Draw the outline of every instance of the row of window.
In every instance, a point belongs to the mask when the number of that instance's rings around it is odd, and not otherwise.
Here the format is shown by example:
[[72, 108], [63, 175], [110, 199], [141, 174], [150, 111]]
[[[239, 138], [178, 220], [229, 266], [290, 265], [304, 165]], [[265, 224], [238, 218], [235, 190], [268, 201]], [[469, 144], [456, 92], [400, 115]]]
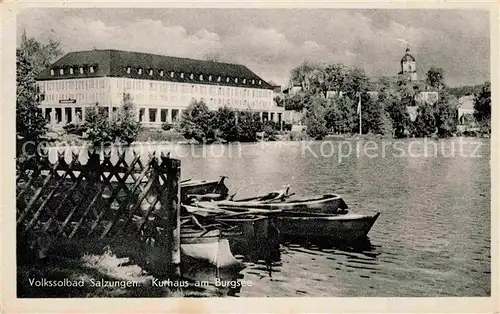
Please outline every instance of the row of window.
[[90, 73], [95, 73], [97, 70], [97, 65], [94, 65], [90, 66], [82, 66], [78, 67], [76, 66], [67, 68], [51, 69], [49, 73], [53, 76], [57, 73], [62, 76], [63, 75], [67, 74], [72, 75]]
[[[211, 82], [214, 81], [219, 82], [234, 83], [239, 84], [237, 83], [247, 84], [247, 78], [229, 77], [225, 77], [213, 75], [204, 76], [203, 74], [199, 74], [189, 73], [170, 71], [170, 78], [175, 78], [177, 77], [182, 79], [189, 78], [190, 80], [207, 81]], [[248, 82], [253, 85], [257, 84], [262, 86], [262, 80], [248, 79]], [[163, 77], [167, 74], [164, 70], [157, 70], [156, 75]], [[139, 75], [141, 75], [144, 73], [143, 68], [140, 67], [133, 70]], [[146, 72], [149, 76], [153, 76], [155, 73], [154, 69], [149, 68]], [[128, 75], [132, 73], [132, 67], [128, 66], [124, 69]]]
[[105, 89], [105, 83], [104, 79], [85, 79], [83, 80], [78, 80], [44, 81], [38, 82], [41, 91], [50, 91], [71, 90], [84, 90]]
[[[236, 97], [253, 97], [255, 98], [272, 97], [272, 90], [252, 89], [216, 86], [207, 86], [195, 84], [183, 84], [156, 82], [149, 82], [149, 91], [165, 93], [171, 93], [194, 94], [217, 95]], [[144, 81], [124, 79], [117, 79], [117, 90], [124, 90], [143, 91], [145, 87]]]

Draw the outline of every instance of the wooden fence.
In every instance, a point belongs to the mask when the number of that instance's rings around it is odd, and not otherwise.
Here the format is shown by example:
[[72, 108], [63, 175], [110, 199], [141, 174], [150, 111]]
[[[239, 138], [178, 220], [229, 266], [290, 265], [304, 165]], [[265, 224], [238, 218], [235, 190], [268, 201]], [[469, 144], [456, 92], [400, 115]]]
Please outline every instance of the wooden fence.
[[[137, 246], [147, 243], [156, 247], [166, 275], [172, 276], [179, 275], [180, 255], [180, 161], [161, 153], [159, 157], [154, 152], [146, 158], [133, 151], [127, 163], [126, 151], [115, 151], [109, 150], [102, 153], [88, 152], [88, 160], [84, 163], [80, 162], [79, 154], [71, 151], [71, 158], [65, 158], [66, 152], [57, 151], [57, 161], [51, 162], [48, 157], [35, 156], [17, 165], [17, 235], [21, 237], [45, 241], [44, 250], [49, 251], [54, 244], [71, 239], [103, 243], [110, 242], [114, 239], [127, 239], [130, 252], [137, 250]], [[112, 155], [118, 159], [114, 162], [111, 161]]]

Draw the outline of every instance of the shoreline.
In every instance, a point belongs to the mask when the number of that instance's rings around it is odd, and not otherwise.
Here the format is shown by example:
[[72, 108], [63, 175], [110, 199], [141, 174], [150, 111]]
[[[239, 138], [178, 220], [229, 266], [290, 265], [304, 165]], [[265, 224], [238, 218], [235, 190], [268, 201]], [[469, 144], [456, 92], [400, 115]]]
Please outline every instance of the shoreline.
[[[411, 139], [420, 140], [429, 139], [438, 141], [455, 138], [463, 138], [486, 139], [491, 138], [488, 136], [454, 136], [441, 138], [439, 137], [409, 137], [399, 138], [375, 135], [364, 135], [360, 136], [346, 135], [328, 135], [324, 139], [318, 140], [309, 138], [303, 139], [288, 139], [266, 140], [251, 142], [215, 142], [208, 144], [195, 142], [191, 140], [157, 141], [150, 140], [142, 141], [136, 141], [131, 144], [125, 146], [132, 147], [142, 145], [192, 145], [196, 146], [211, 145], [224, 145], [247, 144], [272, 143], [304, 142], [317, 142], [340, 141], [342, 140], [347, 141], [362, 141], [385, 140], [407, 140]], [[61, 145], [78, 148], [88, 147], [92, 147], [89, 141], [79, 138], [73, 139], [48, 139], [48, 143], [50, 147], [54, 147]], [[118, 143], [115, 143], [105, 148], [123, 146], [125, 145]]]

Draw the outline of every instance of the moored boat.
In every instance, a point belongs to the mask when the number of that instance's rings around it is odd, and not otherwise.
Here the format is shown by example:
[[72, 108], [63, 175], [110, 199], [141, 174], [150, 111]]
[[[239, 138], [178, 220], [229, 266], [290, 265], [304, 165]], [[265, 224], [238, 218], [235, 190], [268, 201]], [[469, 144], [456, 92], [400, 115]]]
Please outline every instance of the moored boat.
[[189, 203], [189, 200], [191, 197], [203, 195], [211, 195], [210, 199], [214, 199], [221, 200], [226, 198], [228, 194], [228, 189], [224, 182], [227, 177], [221, 176], [219, 180], [193, 180], [191, 179], [180, 182], [181, 190], [181, 203]]
[[230, 228], [221, 229], [222, 235], [229, 240], [231, 249], [234, 254], [243, 255], [247, 260], [256, 261], [260, 259], [264, 260], [272, 253], [268, 251], [273, 250], [271, 243], [275, 243], [278, 239], [271, 239], [268, 232], [269, 226], [269, 221], [268, 217], [257, 215], [248, 214], [248, 215], [233, 217], [230, 216], [226, 217], [214, 218], [216, 222], [220, 223], [224, 226], [228, 226]]
[[244, 264], [237, 260], [231, 252], [228, 240], [221, 237], [220, 231], [216, 229], [208, 231], [204, 230], [195, 230], [184, 227], [181, 231], [181, 270], [182, 276], [193, 281], [203, 281], [214, 282], [216, 278], [223, 280], [232, 281], [237, 280], [240, 276], [240, 272], [245, 268]]
[[332, 194], [327, 194], [313, 197], [294, 199], [287, 199], [277, 203], [274, 199], [272, 202], [264, 201], [232, 201], [226, 200], [211, 202], [198, 202], [197, 206], [205, 208], [234, 209], [254, 209], [275, 210], [288, 211], [303, 212], [326, 213], [335, 213], [339, 214], [347, 212], [348, 207], [344, 200], [339, 196]]
[[378, 212], [372, 215], [366, 214], [347, 214], [339, 215], [296, 212], [281, 212], [273, 218], [275, 224], [283, 238], [306, 238], [324, 240], [338, 242], [355, 242], [366, 237], [375, 222], [381, 213]]

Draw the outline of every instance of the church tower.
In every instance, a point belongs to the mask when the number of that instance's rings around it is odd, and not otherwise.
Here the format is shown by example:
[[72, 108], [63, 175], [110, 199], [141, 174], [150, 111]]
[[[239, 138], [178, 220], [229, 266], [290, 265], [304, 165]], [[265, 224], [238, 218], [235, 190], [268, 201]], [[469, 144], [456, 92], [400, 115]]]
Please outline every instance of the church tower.
[[410, 54], [410, 50], [409, 46], [406, 50], [406, 54], [402, 57], [401, 62], [401, 71], [399, 74], [403, 75], [409, 79], [411, 81], [417, 81], [416, 61], [414, 57]]

